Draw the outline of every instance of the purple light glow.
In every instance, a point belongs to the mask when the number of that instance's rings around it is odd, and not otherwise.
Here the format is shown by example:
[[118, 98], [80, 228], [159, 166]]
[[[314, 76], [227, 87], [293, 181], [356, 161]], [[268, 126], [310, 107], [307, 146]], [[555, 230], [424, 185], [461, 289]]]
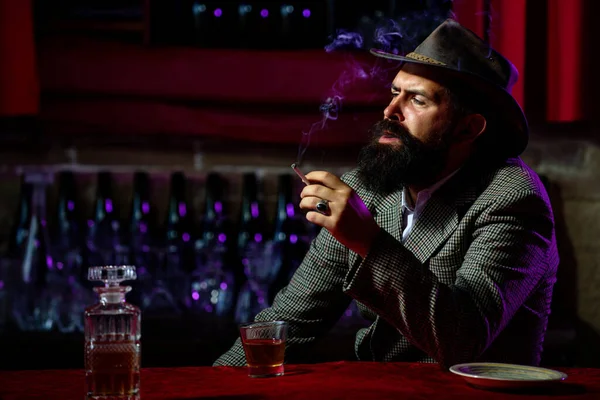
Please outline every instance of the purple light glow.
[[41, 225], [45, 227], [46, 225], [46, 220], [44, 219], [41, 220]]
[[292, 203], [288, 203], [286, 206], [286, 212], [288, 217], [294, 217], [295, 213], [294, 205]]
[[224, 291], [227, 290], [228, 286], [227, 283], [223, 282], [220, 285], [220, 289]]
[[182, 239], [184, 242], [188, 242], [190, 239], [190, 234], [186, 232], [185, 231], [182, 235]]
[[254, 202], [251, 205], [251, 214], [253, 218], [257, 218], [259, 215], [259, 210], [258, 203]]
[[143, 202], [142, 205], [142, 211], [144, 214], [148, 214], [150, 211], [150, 204], [147, 202]]
[[53, 269], [53, 260], [51, 256], [49, 255], [47, 255], [46, 258], [46, 262], [49, 269]]
[[88, 219], [87, 224], [89, 228], [93, 227], [94, 223], [94, 221], [93, 220], [89, 220]]
[[294, 234], [291, 234], [290, 237], [290, 243], [294, 244], [297, 243], [298, 239], [298, 236]]
[[303, 17], [308, 18], [311, 16], [311, 12], [310, 9], [304, 9], [302, 13]]
[[218, 18], [222, 16], [222, 10], [219, 8], [218, 8], [214, 10], [214, 16]]
[[56, 265], [58, 270], [62, 270], [63, 268], [63, 263], [61, 262], [57, 262]]
[[140, 224], [139, 228], [141, 233], [147, 233], [148, 229], [147, 224], [145, 223], [140, 223]]
[[4, 288], [4, 281], [0, 280], [0, 290]]
[[105, 202], [105, 209], [107, 213], [112, 213], [113, 209], [113, 204], [111, 199], [106, 199]]
[[196, 301], [198, 301], [200, 297], [199, 293], [197, 291], [193, 291], [192, 294], [192, 299]]
[[224, 243], [226, 240], [227, 239], [226, 234], [222, 233], [221, 232], [218, 236], [218, 239], [220, 243]]
[[263, 18], [267, 18], [269, 14], [269, 11], [266, 9], [262, 9], [260, 13], [261, 17]]
[[73, 211], [74, 209], [74, 202], [71, 200], [70, 199], [67, 203], [67, 207], [69, 211]]
[[180, 217], [184, 217], [187, 213], [187, 208], [185, 203], [184, 202], [180, 202], [178, 205], [178, 209], [179, 215]]
[[222, 202], [218, 201], [216, 201], [214, 206], [215, 212], [220, 213], [222, 212], [223, 208]]
[[74, 285], [76, 281], [75, 276], [72, 275], [68, 277], [68, 282], [70, 285]]
[[137, 267], [137, 274], [140, 275], [145, 275], [147, 273], [147, 269], [145, 267], [141, 266], [139, 267]]
[[212, 305], [207, 305], [204, 307], [205, 311], [209, 313], [213, 311], [213, 309]]
[[263, 237], [262, 238], [262, 234], [258, 233], [257, 232], [254, 236], [254, 241], [258, 243], [262, 241]]

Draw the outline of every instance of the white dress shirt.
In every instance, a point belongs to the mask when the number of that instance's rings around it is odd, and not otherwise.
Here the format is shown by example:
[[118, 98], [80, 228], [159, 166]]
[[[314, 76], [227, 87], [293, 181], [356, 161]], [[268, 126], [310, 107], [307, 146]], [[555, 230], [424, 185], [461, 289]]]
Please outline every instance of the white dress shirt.
[[402, 207], [401, 207], [403, 216], [402, 221], [402, 241], [404, 242], [410, 233], [420, 214], [425, 207], [426, 203], [430, 199], [434, 192], [453, 176], [458, 172], [458, 169], [444, 178], [428, 188], [425, 189], [418, 192], [417, 196], [416, 203], [412, 205], [411, 197], [406, 186], [403, 189], [401, 198], [402, 202]]

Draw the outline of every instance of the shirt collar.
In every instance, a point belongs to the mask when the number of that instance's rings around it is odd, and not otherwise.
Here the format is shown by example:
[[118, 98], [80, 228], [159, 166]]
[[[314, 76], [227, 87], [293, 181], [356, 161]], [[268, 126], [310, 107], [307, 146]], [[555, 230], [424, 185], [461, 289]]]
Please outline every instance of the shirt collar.
[[410, 197], [408, 193], [408, 188], [405, 186], [402, 191], [401, 199], [402, 203], [402, 210], [406, 209], [411, 212], [413, 212], [416, 210], [421, 210], [425, 206], [426, 202], [430, 199], [434, 192], [438, 189], [453, 176], [460, 170], [458, 169], [453, 172], [431, 186], [418, 192], [416, 202], [415, 204], [411, 204]]

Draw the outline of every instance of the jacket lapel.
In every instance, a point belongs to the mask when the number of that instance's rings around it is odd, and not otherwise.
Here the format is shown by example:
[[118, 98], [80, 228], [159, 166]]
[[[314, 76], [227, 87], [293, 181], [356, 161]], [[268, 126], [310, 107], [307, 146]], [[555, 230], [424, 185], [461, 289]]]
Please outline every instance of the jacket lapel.
[[[401, 205], [401, 191], [398, 191], [384, 197], [379, 196], [372, 200], [367, 206], [371, 212], [376, 221], [379, 226], [390, 234], [399, 241], [401, 240], [401, 228], [402, 224]], [[349, 265], [353, 265], [357, 262], [360, 262], [360, 257], [355, 253], [351, 251], [349, 255]]]
[[464, 175], [459, 173], [433, 194], [418, 217], [412, 230], [404, 244], [405, 248], [412, 252], [421, 263], [425, 263], [441, 246], [457, 228], [459, 220], [463, 216], [465, 211], [475, 200], [477, 196], [476, 184], [472, 182], [465, 184], [458, 183], [467, 179]]
[[402, 236], [402, 226], [401, 191], [397, 191], [385, 197], [375, 211], [374, 216], [378, 225], [395, 238], [400, 241]]
[[413, 227], [404, 244], [405, 248], [412, 252], [421, 263], [425, 263], [434, 253], [442, 243], [444, 243], [456, 228], [458, 224], [458, 214], [454, 204], [446, 202], [443, 197], [435, 194], [430, 198], [422, 212], [418, 217]]
[[[439, 248], [457, 228], [459, 220], [475, 200], [478, 194], [477, 184], [471, 180], [469, 175], [460, 172], [435, 192], [429, 200], [416, 221], [403, 246], [412, 252], [421, 263], [425, 263]], [[401, 243], [402, 239], [402, 191], [400, 190], [384, 197], [376, 196], [368, 206], [380, 227], [385, 230]], [[359, 258], [357, 254], [350, 252], [350, 264], [358, 262]], [[462, 181], [470, 183], [458, 183]]]

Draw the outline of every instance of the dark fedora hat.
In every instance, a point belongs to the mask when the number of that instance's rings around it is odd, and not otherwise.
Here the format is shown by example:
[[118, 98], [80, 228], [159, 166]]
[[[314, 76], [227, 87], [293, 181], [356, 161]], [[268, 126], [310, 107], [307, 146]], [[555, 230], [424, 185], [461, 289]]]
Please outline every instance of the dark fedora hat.
[[514, 65], [473, 32], [461, 25], [453, 19], [447, 19], [432, 32], [414, 51], [404, 55], [399, 55], [375, 49], [370, 50], [373, 55], [389, 59], [432, 66], [449, 75], [466, 81], [471, 84], [471, 89], [482, 95], [481, 101], [489, 103], [490, 113], [494, 115], [496, 125], [490, 134], [497, 135], [493, 139], [494, 143], [501, 146], [506, 156], [517, 156], [523, 152], [527, 145], [529, 133], [527, 120], [521, 108], [510, 92], [518, 77], [518, 72]]

